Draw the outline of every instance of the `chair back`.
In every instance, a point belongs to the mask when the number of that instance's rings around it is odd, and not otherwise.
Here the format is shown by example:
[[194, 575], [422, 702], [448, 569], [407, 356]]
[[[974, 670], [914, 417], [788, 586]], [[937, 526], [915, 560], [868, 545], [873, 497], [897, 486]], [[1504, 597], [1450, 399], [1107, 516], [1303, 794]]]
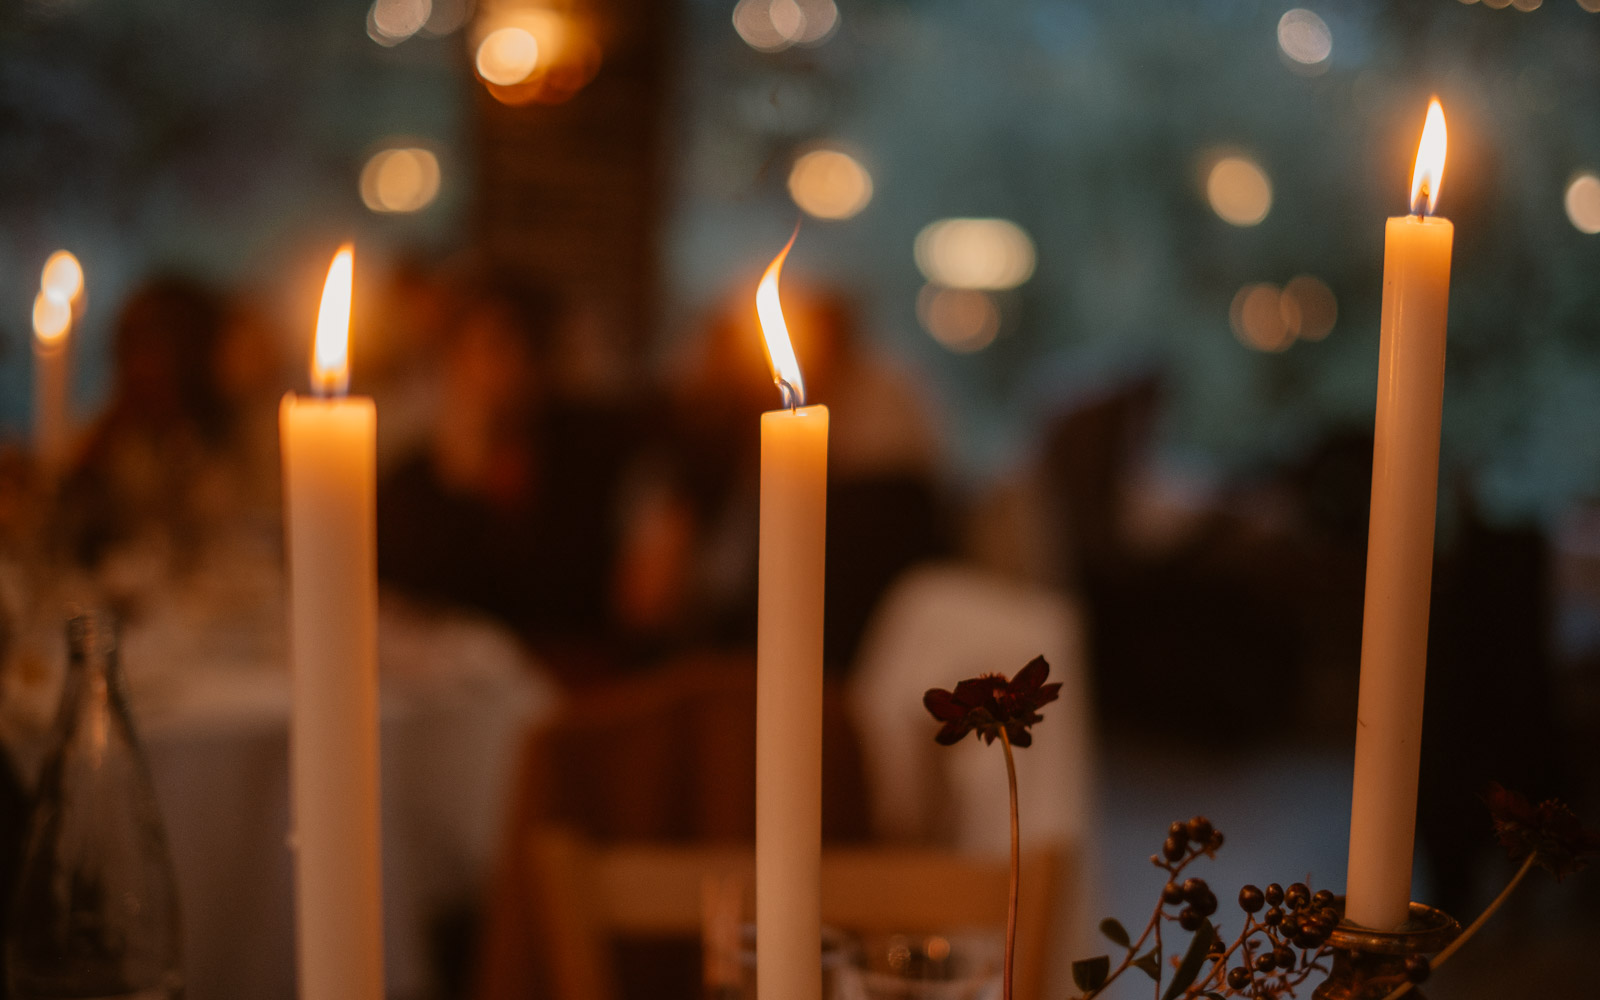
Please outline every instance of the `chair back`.
[[[526, 843], [533, 900], [543, 932], [540, 942], [556, 1000], [616, 1000], [618, 995], [610, 948], [616, 938], [691, 937], [700, 932], [702, 889], [708, 879], [737, 879], [744, 887], [743, 912], [753, 912], [754, 855], [747, 845], [689, 845], [640, 842], [598, 845], [560, 827], [535, 830]], [[822, 867], [821, 905], [824, 923], [849, 932], [930, 934], [977, 928], [1005, 929], [1008, 904], [1008, 862], [938, 850], [864, 847], [824, 849]], [[1058, 850], [1039, 848], [1024, 855], [1019, 899], [1015, 998], [1038, 1000], [1052, 934], [1053, 904], [1061, 861]]]

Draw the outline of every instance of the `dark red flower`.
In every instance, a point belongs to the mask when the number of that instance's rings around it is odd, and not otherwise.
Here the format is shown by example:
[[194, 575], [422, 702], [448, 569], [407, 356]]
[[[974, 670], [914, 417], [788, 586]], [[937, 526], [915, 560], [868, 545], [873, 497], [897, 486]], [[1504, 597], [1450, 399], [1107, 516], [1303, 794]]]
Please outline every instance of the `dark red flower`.
[[935, 738], [940, 744], [952, 745], [974, 731], [990, 744], [1004, 731], [1011, 745], [1024, 748], [1031, 744], [1030, 727], [1043, 719], [1037, 709], [1059, 697], [1060, 683], [1044, 684], [1050, 666], [1041, 655], [1032, 660], [1008, 681], [1002, 674], [987, 674], [959, 682], [953, 692], [937, 688], [926, 691], [923, 701], [930, 713], [944, 725]]
[[1485, 798], [1491, 812], [1496, 836], [1513, 861], [1520, 862], [1530, 854], [1535, 855], [1536, 863], [1548, 869], [1559, 878], [1582, 870], [1591, 858], [1600, 857], [1600, 831], [1584, 828], [1577, 817], [1565, 803], [1552, 798], [1533, 806], [1525, 796], [1492, 783]]

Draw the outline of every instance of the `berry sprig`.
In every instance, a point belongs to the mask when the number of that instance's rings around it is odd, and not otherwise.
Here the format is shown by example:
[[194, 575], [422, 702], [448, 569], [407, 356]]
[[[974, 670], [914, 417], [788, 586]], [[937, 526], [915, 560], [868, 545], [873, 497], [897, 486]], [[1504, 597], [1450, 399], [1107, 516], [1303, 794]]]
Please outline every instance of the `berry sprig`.
[[[1109, 918], [1101, 922], [1101, 931], [1126, 952], [1114, 970], [1107, 955], [1073, 963], [1073, 977], [1085, 1000], [1099, 995], [1129, 968], [1138, 968], [1155, 980], [1157, 1000], [1200, 1000], [1241, 996], [1272, 999], [1290, 997], [1314, 973], [1327, 971], [1328, 938], [1340, 919], [1333, 894], [1326, 890], [1314, 892], [1304, 883], [1243, 886], [1237, 898], [1245, 920], [1233, 943], [1227, 943], [1211, 920], [1219, 908], [1217, 896], [1203, 878], [1183, 875], [1186, 868], [1201, 857], [1212, 858], [1224, 842], [1224, 835], [1204, 815], [1172, 823], [1159, 853], [1150, 858], [1167, 876], [1151, 918], [1137, 940], [1132, 940], [1119, 922]], [[1174, 961], [1174, 972], [1162, 991], [1163, 928], [1172, 923], [1192, 935], [1183, 957]]]

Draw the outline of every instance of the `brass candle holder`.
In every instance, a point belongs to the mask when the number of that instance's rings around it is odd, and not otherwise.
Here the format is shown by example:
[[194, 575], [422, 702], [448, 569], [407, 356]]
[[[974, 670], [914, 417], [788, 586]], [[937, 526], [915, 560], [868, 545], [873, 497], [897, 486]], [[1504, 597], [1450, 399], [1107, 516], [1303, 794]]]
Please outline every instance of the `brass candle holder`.
[[[1408, 921], [1398, 929], [1386, 932], [1364, 927], [1342, 920], [1330, 935], [1328, 943], [1333, 953], [1333, 964], [1329, 976], [1313, 993], [1314, 1000], [1381, 1000], [1407, 979], [1407, 960], [1416, 956], [1432, 956], [1447, 946], [1461, 931], [1456, 920], [1439, 909], [1412, 901]], [[1344, 897], [1337, 897], [1335, 905], [1343, 913]], [[1414, 986], [1410, 995], [1421, 1000], [1422, 994]]]

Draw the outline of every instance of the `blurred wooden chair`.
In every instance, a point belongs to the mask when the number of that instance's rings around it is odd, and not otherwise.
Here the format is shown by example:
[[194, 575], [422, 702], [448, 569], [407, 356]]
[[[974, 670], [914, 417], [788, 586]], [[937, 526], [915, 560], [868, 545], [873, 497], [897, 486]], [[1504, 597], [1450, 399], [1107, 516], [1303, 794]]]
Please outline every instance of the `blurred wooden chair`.
[[[697, 937], [701, 928], [701, 890], [706, 879], [736, 877], [747, 889], [742, 912], [753, 912], [754, 855], [748, 845], [682, 845], [635, 842], [600, 846], [562, 828], [535, 829], [524, 842], [531, 880], [530, 891], [543, 931], [537, 945], [549, 970], [554, 1000], [617, 1000], [612, 946], [618, 938]], [[825, 848], [822, 871], [822, 913], [825, 924], [850, 932], [932, 934], [964, 929], [1005, 929], [1008, 900], [1008, 862], [925, 848]], [[1015, 996], [1019, 1000], [1039, 1000], [1053, 934], [1051, 920], [1061, 863], [1056, 851], [1038, 848], [1024, 856], [1019, 908]]]
[[[534, 902], [538, 877], [530, 871], [527, 844], [531, 831], [556, 824], [598, 841], [707, 842], [752, 843], [754, 838], [755, 764], [755, 670], [752, 656], [714, 655], [690, 657], [646, 674], [571, 691], [554, 723], [530, 734], [511, 801], [496, 874], [489, 890], [475, 973], [474, 1000], [522, 1000], [537, 995], [552, 976], [538, 943], [550, 932]], [[841, 691], [830, 680], [824, 691], [824, 838], [829, 844], [865, 840], [868, 829], [865, 785], [854, 728]]]

